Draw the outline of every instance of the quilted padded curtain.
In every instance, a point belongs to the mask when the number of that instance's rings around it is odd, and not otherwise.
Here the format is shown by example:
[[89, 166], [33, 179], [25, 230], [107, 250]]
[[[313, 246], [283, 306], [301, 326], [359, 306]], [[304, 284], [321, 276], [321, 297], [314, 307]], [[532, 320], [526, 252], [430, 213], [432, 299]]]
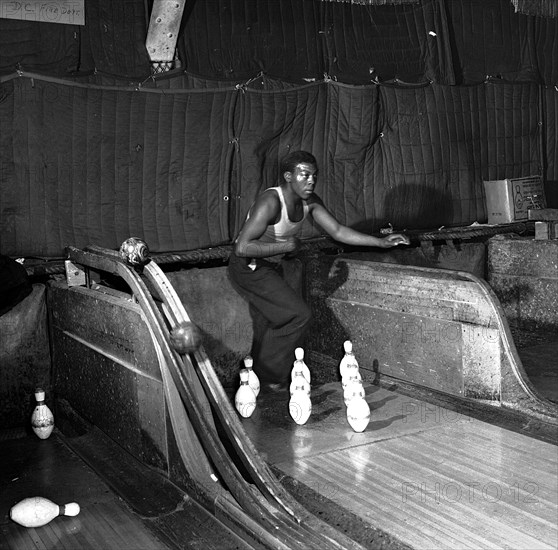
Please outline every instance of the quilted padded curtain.
[[268, 75], [298, 82], [308, 79], [320, 79], [324, 72], [323, 31], [320, 18], [320, 12], [314, 0], [205, 0], [192, 2], [177, 46], [181, 57], [190, 72], [224, 80], [249, 79], [262, 72]]
[[5, 255], [61, 256], [65, 245], [85, 246], [92, 243], [114, 249], [127, 237], [134, 235], [145, 239], [153, 251], [185, 250], [228, 242], [228, 178], [231, 145], [229, 128], [236, 92], [230, 90], [206, 92], [143, 90], [77, 85], [59, 81], [20, 77], [3, 83], [0, 88], [0, 123], [2, 127], [0, 157], [4, 183], [0, 189], [1, 221], [0, 248]]
[[323, 34], [326, 45], [327, 73], [331, 78], [341, 82], [356, 84], [360, 83], [383, 82], [396, 79], [405, 82], [422, 82], [433, 81], [455, 84], [451, 55], [446, 10], [441, 0], [424, 0], [420, 5], [384, 6], [381, 10], [370, 6], [330, 3], [323, 4], [323, 28], [328, 30]]
[[324, 177], [319, 190], [327, 207], [341, 221], [358, 230], [373, 231], [383, 210], [383, 200], [382, 185], [375, 178], [378, 162], [381, 162], [379, 142], [381, 138], [380, 101], [379, 87], [375, 86], [347, 86], [331, 82], [328, 88], [328, 108], [326, 154], [326, 163], [324, 167]]
[[18, 69], [62, 77], [98, 71], [117, 76], [143, 80], [151, 74], [151, 67], [145, 44], [145, 38], [147, 31], [147, 21], [144, 0], [89, 0], [85, 2], [86, 14], [86, 26], [47, 23], [25, 20], [0, 19], [0, 73], [9, 74]]
[[548, 17], [558, 17], [558, 3], [554, 0], [511, 0], [515, 8], [516, 12], [530, 15]]
[[541, 174], [539, 106], [538, 87], [533, 84], [505, 84], [498, 81], [469, 87], [450, 87], [434, 85], [420, 88], [409, 89], [382, 87], [382, 104], [386, 119], [381, 142], [384, 172], [379, 178], [387, 188], [385, 198], [387, 220], [399, 227], [430, 228], [449, 223], [467, 225], [474, 221], [486, 222], [483, 181]]
[[558, 205], [558, 86], [556, 87], [545, 87], [543, 91], [543, 100], [545, 116], [545, 122], [543, 126], [545, 134], [543, 139], [544, 147], [543, 153], [547, 168], [546, 173], [546, 182], [547, 184], [545, 188], [548, 204]]

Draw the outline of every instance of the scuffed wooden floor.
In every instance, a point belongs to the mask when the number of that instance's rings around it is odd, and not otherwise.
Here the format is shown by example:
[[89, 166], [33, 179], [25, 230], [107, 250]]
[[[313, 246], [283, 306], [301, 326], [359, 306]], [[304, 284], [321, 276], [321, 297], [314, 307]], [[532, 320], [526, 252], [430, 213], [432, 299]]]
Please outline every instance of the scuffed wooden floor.
[[[248, 550], [248, 546], [176, 486], [152, 470], [145, 467], [93, 429], [88, 433], [67, 438], [56, 429], [50, 438], [44, 441], [22, 430], [0, 432], [0, 550], [184, 550], [188, 549], [213, 550]], [[31, 496], [43, 496], [58, 504], [76, 501], [81, 507], [79, 515], [74, 517], [60, 516], [39, 528], [24, 528], [9, 519], [9, 509], [22, 499]]]
[[[8, 550], [87, 550], [111, 549], [128, 550], [163, 550], [170, 548], [149, 529], [109, 487], [53, 434], [48, 440], [41, 440], [22, 430], [3, 434], [3, 440], [0, 444], [0, 462], [2, 466], [0, 473], [0, 548]], [[59, 516], [46, 525], [38, 528], [26, 528], [9, 520], [10, 508], [25, 497], [42, 496], [58, 504], [77, 502], [80, 506], [80, 512], [76, 517]]]
[[265, 396], [258, 398], [258, 407], [252, 417], [242, 422], [262, 454], [281, 471], [343, 508], [416, 549], [432, 550], [491, 548], [505, 550], [557, 549], [558, 545], [558, 447], [553, 444], [370, 384], [366, 384], [367, 398], [372, 410], [371, 422], [364, 433], [354, 433], [347, 422], [339, 382], [313, 388], [313, 415], [306, 425], [298, 426], [289, 418], [287, 397]]

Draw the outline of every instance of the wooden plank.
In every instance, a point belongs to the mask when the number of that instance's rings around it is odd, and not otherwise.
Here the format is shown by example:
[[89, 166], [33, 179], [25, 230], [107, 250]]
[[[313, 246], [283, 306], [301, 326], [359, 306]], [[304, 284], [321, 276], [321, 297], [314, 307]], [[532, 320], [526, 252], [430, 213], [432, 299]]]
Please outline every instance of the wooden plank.
[[86, 288], [74, 287], [67, 293], [65, 283], [55, 282], [51, 285], [52, 292], [49, 298], [53, 312], [51, 321], [55, 329], [74, 335], [111, 357], [122, 360], [123, 364], [127, 364], [160, 381], [161, 376], [154, 350], [150, 344], [148, 332], [139, 306], [126, 300]]
[[[516, 550], [547, 549], [555, 548], [558, 542], [558, 527], [555, 519], [558, 513], [557, 479], [558, 459], [555, 446], [478, 421], [467, 423], [444, 423], [437, 428], [409, 433], [365, 444], [361, 442], [348, 449], [320, 453], [278, 464], [284, 471], [310, 487], [334, 487], [328, 497], [372, 524], [378, 526], [415, 548], [443, 549], [512, 548]], [[319, 429], [308, 435], [312, 439], [320, 433]]]
[[464, 386], [464, 397], [493, 401], [500, 401], [501, 369], [501, 356], [502, 348], [498, 329], [467, 324], [462, 324], [463, 335], [462, 340], [462, 362]]
[[494, 323], [494, 318], [483, 297], [478, 291], [478, 286], [473, 282], [457, 277], [450, 279], [446, 277], [438, 277], [423, 273], [417, 274], [403, 272], [399, 273], [386, 273], [374, 263], [374, 269], [370, 269], [371, 263], [363, 266], [349, 267], [346, 279], [328, 293], [331, 297], [368, 304], [396, 311], [403, 311], [445, 319], [476, 323], [491, 327]]
[[528, 216], [529, 220], [544, 221], [558, 221], [558, 209], [548, 208], [542, 209], [530, 209], [528, 212]]
[[462, 340], [462, 328], [460, 323], [412, 315], [401, 315], [369, 306], [330, 299], [328, 303], [337, 320], [350, 336], [355, 351], [358, 355], [361, 368], [372, 371], [378, 363], [380, 373], [423, 386], [458, 395], [463, 395]]

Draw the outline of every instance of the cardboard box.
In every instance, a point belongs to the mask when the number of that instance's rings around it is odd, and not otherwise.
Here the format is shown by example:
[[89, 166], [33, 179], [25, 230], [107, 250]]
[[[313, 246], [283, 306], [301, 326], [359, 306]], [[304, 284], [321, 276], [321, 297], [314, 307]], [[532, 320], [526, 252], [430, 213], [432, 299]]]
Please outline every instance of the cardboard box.
[[528, 220], [528, 210], [546, 208], [546, 199], [544, 193], [544, 185], [540, 176], [530, 176], [526, 177], [500, 180], [484, 181], [484, 185], [488, 223], [493, 224], [511, 223], [517, 221]]

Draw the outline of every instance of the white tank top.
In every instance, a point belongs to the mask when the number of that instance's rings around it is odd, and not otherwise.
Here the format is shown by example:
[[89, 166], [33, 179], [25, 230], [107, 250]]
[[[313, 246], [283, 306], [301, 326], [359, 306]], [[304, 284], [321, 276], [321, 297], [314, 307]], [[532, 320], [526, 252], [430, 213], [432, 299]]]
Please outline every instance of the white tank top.
[[260, 239], [265, 242], [282, 242], [286, 241], [288, 237], [296, 236], [300, 233], [304, 221], [308, 213], [309, 209], [308, 205], [305, 200], [303, 203], [303, 215], [300, 221], [294, 222], [289, 219], [287, 207], [285, 202], [282, 188], [278, 186], [269, 188], [267, 189], [276, 191], [281, 202], [280, 218], [278, 222], [267, 227], [266, 230]]
[[[294, 222], [289, 219], [287, 207], [285, 202], [282, 187], [270, 187], [266, 190], [272, 190], [276, 191], [281, 203], [280, 218], [278, 222], [267, 227], [260, 240], [264, 242], [282, 242], [286, 241], [288, 237], [294, 236], [300, 233], [304, 221], [308, 214], [309, 210], [308, 204], [304, 200], [303, 205], [303, 215], [301, 221]], [[279, 255], [265, 258], [266, 261], [270, 261], [274, 263], [279, 262], [284, 255]], [[257, 260], [253, 257], [248, 265], [254, 271], [257, 266]], [[246, 218], [249, 219], [249, 212]]]

